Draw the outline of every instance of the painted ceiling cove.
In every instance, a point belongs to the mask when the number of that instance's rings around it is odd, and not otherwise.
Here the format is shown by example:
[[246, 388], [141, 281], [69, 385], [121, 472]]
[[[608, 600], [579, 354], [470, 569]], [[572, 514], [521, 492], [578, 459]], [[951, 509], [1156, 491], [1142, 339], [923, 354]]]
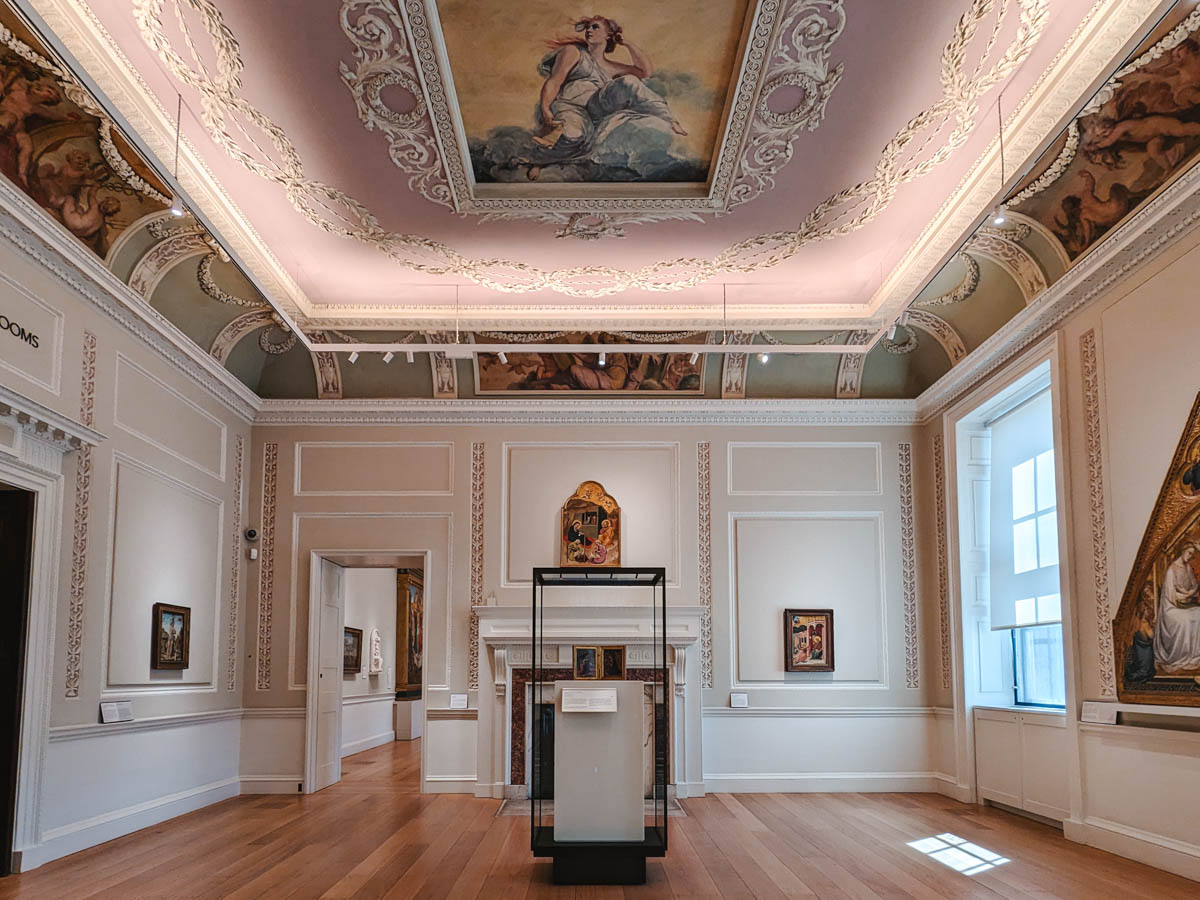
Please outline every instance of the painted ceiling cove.
[[[719, 398], [915, 398], [1046, 292], [1066, 271], [1194, 162], [1200, 147], [1200, 14], [1190, 0], [1149, 21], [1161, 5], [1031, 0], [935, 0], [917, 5], [828, 0], [647, 5], [619, 2], [585, 13], [557, 2], [341, 0], [310, 16], [288, 15], [288, 3], [221, 0], [1, 0], [3, 108], [14, 122], [0, 148], [2, 174], [192, 340], [263, 398], [481, 398], [632, 395]], [[297, 340], [267, 298], [293, 316], [313, 344], [450, 342], [456, 317], [466, 337], [481, 344], [562, 343], [562, 352], [445, 357], [314, 352]], [[173, 141], [175, 92], [184, 97], [184, 158], [178, 176], [195, 208], [220, 229], [219, 241], [196, 217], [171, 217], [165, 170], [133, 149]], [[867, 354], [672, 354], [671, 343], [873, 345]], [[1002, 90], [1009, 152], [1004, 224], [977, 223], [997, 198], [996, 103]], [[1051, 123], [1039, 158], [1022, 103], [1083, 111]], [[1105, 82], [1094, 96], [1063, 73], [1086, 47]], [[653, 344], [663, 352], [598, 356], [570, 346], [575, 342]], [[51, 46], [66, 46], [79, 73], [62, 64]], [[44, 36], [26, 24], [18, 6], [35, 13]], [[129, 141], [109, 111], [138, 129]], [[894, 336], [879, 338], [879, 328], [898, 315]], [[223, 249], [236, 247], [244, 272]]]

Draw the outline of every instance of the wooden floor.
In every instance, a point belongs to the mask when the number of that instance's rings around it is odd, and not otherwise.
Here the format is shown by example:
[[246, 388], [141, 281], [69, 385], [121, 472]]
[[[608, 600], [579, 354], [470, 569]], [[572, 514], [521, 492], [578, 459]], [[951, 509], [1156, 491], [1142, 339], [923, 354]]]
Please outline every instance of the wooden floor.
[[[418, 794], [419, 742], [390, 744], [343, 760], [343, 782], [311, 797], [267, 796], [232, 799], [43, 866], [30, 873], [0, 880], [0, 898], [243, 898], [390, 897], [421, 898], [621, 897], [1020, 898], [1198, 898], [1200, 885], [1066, 840], [1056, 830], [1001, 811], [966, 805], [931, 794], [717, 794], [683, 801], [688, 817], [670, 819], [670, 851], [665, 860], [650, 861], [648, 885], [634, 888], [558, 888], [550, 883], [550, 863], [530, 859], [528, 819], [494, 815], [500, 802], [461, 795]], [[1012, 859], [1007, 865], [967, 878], [906, 846], [908, 842], [948, 831]]]

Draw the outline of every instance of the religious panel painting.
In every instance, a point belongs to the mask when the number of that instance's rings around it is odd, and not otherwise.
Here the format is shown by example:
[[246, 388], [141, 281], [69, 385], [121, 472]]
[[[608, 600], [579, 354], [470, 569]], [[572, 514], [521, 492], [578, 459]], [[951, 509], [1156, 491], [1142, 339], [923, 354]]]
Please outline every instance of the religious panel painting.
[[1113, 627], [1119, 699], [1125, 702], [1173, 705], [1200, 706], [1200, 401], [1197, 397], [1144, 536]]
[[156, 602], [152, 609], [151, 669], [187, 669], [189, 664], [191, 608]]
[[362, 669], [363, 629], [346, 626], [344, 630], [343, 669], [344, 674], [358, 674]]
[[706, 183], [722, 130], [731, 87], [735, 82], [750, 5], [746, 0], [664, 0], [652, 4], [614, 0], [581, 16], [581, 8], [555, 0], [438, 0], [437, 9], [476, 182], [539, 185], [571, 183]]
[[1072, 263], [1194, 162], [1200, 147], [1200, 15], [1194, 4], [1180, 4], [1164, 18], [1037, 163], [1008, 201], [1012, 209], [1039, 222], [1061, 245]]
[[833, 610], [785, 609], [784, 614], [784, 667], [786, 672], [834, 672], [833, 647]]
[[424, 620], [424, 595], [423, 572], [418, 569], [397, 569], [397, 626], [396, 693], [397, 699], [412, 699], [421, 697]]
[[84, 88], [53, 59], [49, 51], [11, 10], [0, 4], [0, 110], [0, 173], [102, 259], [107, 255], [118, 235], [137, 219], [168, 207], [167, 190], [128, 144]]
[[560, 566], [593, 566], [620, 567], [621, 512], [617, 503], [598, 482], [584, 481], [562, 507], [561, 516]]
[[[505, 394], [512, 393], [557, 394], [564, 392], [607, 395], [617, 392], [669, 393], [680, 396], [699, 396], [703, 394], [706, 362], [703, 354], [693, 362], [690, 354], [666, 352], [671, 343], [707, 343], [708, 333], [670, 335], [672, 340], [663, 342], [664, 351], [660, 353], [642, 353], [606, 352], [602, 361], [599, 352], [572, 352], [566, 344], [579, 342], [605, 344], [638, 343], [645, 335], [622, 336], [609, 333], [564, 332], [555, 334], [544, 343], [564, 343], [564, 353], [537, 353], [507, 352], [503, 361], [498, 354], [483, 353], [475, 354], [476, 394]], [[481, 339], [488, 340], [489, 336], [480, 334]]]

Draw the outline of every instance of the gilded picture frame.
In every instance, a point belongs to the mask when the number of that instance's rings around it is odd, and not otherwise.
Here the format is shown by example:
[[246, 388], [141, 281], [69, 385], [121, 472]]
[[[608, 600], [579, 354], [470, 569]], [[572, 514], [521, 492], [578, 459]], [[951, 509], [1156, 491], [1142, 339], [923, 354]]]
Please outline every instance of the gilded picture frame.
[[600, 679], [605, 680], [626, 680], [626, 648], [622, 646], [603, 646], [600, 652]]
[[151, 668], [162, 670], [180, 670], [188, 668], [190, 651], [190, 628], [191, 608], [164, 603], [154, 603], [152, 610], [151, 656]]
[[562, 507], [559, 555], [559, 565], [563, 567], [619, 567], [621, 563], [621, 510], [615, 499], [607, 493], [603, 485], [595, 481], [583, 481]]
[[786, 672], [834, 672], [834, 639], [833, 620], [834, 614], [832, 609], [785, 609], [783, 616], [784, 667]]
[[343, 674], [358, 673], [362, 670], [363, 629], [348, 627], [344, 627]]
[[597, 646], [572, 646], [572, 672], [574, 680], [596, 680], [600, 678], [601, 648]]

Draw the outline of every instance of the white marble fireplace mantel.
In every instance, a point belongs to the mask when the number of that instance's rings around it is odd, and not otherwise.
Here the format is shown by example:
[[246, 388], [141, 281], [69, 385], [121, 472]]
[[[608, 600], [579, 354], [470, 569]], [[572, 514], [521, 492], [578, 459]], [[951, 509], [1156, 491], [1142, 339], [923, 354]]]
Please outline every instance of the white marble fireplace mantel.
[[[532, 615], [529, 605], [473, 606], [478, 619], [478, 655], [480, 668], [477, 796], [501, 797], [523, 792], [523, 785], [509, 785], [512, 723], [510, 717], [513, 670], [533, 666]], [[654, 646], [661, 638], [661, 608], [656, 612], [650, 607], [559, 605], [545, 605], [538, 625], [544, 651], [543, 666], [558, 668], [571, 667], [571, 645], [625, 645], [628, 667], [654, 665]], [[677, 797], [698, 796], [704, 794], [701, 759], [701, 693], [698, 660], [702, 607], [667, 605], [666, 644], [672, 691], [672, 770]]]

